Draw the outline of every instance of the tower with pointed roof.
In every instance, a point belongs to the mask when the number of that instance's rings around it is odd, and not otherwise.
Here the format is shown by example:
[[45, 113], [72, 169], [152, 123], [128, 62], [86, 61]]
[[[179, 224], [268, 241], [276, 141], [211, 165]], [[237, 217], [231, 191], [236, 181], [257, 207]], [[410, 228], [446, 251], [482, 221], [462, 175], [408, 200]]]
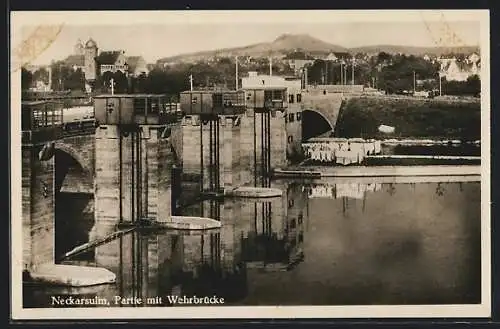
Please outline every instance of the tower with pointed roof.
[[79, 38], [78, 40], [74, 47], [73, 55], [84, 55], [84, 47], [82, 42]]
[[96, 79], [97, 71], [96, 59], [98, 52], [97, 43], [91, 38], [85, 43], [84, 54], [84, 58], [85, 70], [84, 69], [85, 76], [86, 81], [93, 81]]

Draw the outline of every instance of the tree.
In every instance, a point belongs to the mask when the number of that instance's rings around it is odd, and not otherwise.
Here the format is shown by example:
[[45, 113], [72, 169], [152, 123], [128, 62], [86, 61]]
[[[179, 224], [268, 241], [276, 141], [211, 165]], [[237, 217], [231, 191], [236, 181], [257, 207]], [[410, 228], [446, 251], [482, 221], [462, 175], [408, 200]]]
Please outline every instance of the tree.
[[115, 82], [114, 91], [116, 93], [127, 93], [129, 88], [129, 82], [127, 77], [125, 73], [121, 71], [117, 71], [113, 74], [114, 84]]
[[33, 81], [43, 81], [48, 84], [49, 82], [49, 73], [47, 69], [42, 67], [34, 72], [33, 75]]
[[32, 86], [33, 78], [33, 74], [29, 71], [23, 67], [21, 70], [21, 86], [22, 90], [27, 90]]
[[442, 84], [443, 93], [446, 95], [465, 96], [476, 96], [476, 97], [480, 94], [481, 88], [481, 83], [480, 79], [478, 75], [472, 75], [465, 81], [448, 81], [444, 80]]
[[97, 87], [102, 91], [100, 92], [109, 93], [111, 92], [111, 87], [110, 82], [111, 84], [111, 79], [115, 77], [114, 76], [113, 72], [109, 71], [107, 71], [100, 75], [100, 76], [98, 80]]
[[53, 90], [61, 91], [66, 90], [70, 88], [67, 88], [67, 81], [73, 70], [74, 69], [70, 68], [61, 61], [51, 64], [52, 74], [52, 87], [51, 85], [52, 90]]
[[413, 84], [414, 74], [417, 79], [436, 79], [439, 68], [435, 65], [426, 61], [422, 58], [411, 55], [412, 56], [401, 55], [397, 55], [392, 58], [392, 64], [383, 67], [379, 75], [379, 87], [389, 93], [398, 93], [404, 90], [413, 90]]
[[147, 92], [146, 88], [147, 78], [147, 74], [143, 73], [136, 77], [131, 77], [131, 81], [130, 90], [131, 93], [145, 93]]
[[65, 88], [74, 91], [85, 91], [85, 78], [84, 73], [81, 68], [76, 69], [78, 70], [73, 70], [69, 71], [67, 76], [65, 80]]

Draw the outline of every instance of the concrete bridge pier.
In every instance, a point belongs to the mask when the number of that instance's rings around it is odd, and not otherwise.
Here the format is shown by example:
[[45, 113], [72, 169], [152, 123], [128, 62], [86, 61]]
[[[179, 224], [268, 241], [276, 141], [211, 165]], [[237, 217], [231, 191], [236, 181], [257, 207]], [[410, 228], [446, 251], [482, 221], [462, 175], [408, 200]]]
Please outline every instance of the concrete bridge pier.
[[103, 268], [66, 265], [56, 264], [55, 255], [55, 195], [56, 191], [55, 176], [55, 140], [48, 140], [34, 142], [22, 144], [22, 184], [23, 272], [27, 274], [23, 279], [51, 284], [75, 286], [86, 286], [114, 282], [116, 277], [112, 272]]
[[128, 129], [123, 126], [110, 125], [99, 127], [96, 132], [96, 167], [95, 190], [95, 220], [96, 224], [109, 221], [115, 224], [126, 223], [132, 224], [142, 219], [150, 218], [157, 222], [169, 222], [171, 215], [171, 196], [172, 190], [171, 173], [172, 167], [176, 164], [175, 153], [168, 134], [166, 135], [165, 130], [173, 128], [168, 126], [153, 126], [143, 125]]
[[[287, 137], [284, 113], [280, 111], [271, 111], [269, 115], [269, 122], [266, 123], [266, 114], [257, 112], [253, 109], [249, 109], [242, 119], [241, 137], [242, 141], [241, 156], [243, 166], [247, 168], [242, 180], [244, 184], [257, 186], [261, 185], [261, 177], [273, 169], [285, 166], [287, 162], [286, 157], [286, 153]], [[266, 130], [270, 132], [266, 136]], [[267, 148], [270, 151], [266, 154]]]
[[231, 190], [240, 186], [242, 182], [241, 173], [242, 166], [240, 161], [241, 149], [241, 115], [237, 116], [229, 116], [221, 117], [221, 119], [224, 124], [222, 129], [223, 133], [222, 172], [223, 185], [225, 191]]
[[[23, 267], [27, 272], [36, 271], [38, 266], [49, 263], [54, 264], [55, 232], [54, 218], [55, 206], [55, 195], [54, 182], [55, 158], [52, 153], [51, 157], [44, 158], [40, 158], [40, 154], [45, 144], [37, 145], [22, 145], [22, 191], [23, 235]], [[47, 145], [51, 145], [50, 141]]]
[[[240, 130], [241, 116], [218, 116], [217, 120], [212, 120], [212, 127], [210, 127], [210, 122], [201, 120], [199, 116], [193, 115], [184, 119], [183, 124], [183, 138], [182, 142], [183, 148], [182, 166], [184, 175], [189, 177], [191, 182], [196, 182], [197, 189], [201, 192], [221, 192], [224, 190], [230, 190], [241, 185], [240, 168], [242, 166], [240, 162], [241, 136]], [[216, 187], [219, 187], [221, 191], [216, 191]]]

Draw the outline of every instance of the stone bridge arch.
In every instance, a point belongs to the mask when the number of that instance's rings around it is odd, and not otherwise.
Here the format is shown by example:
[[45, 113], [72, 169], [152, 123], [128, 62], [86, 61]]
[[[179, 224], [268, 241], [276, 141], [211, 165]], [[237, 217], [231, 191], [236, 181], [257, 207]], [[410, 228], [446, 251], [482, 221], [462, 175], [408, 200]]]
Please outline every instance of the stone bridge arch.
[[336, 126], [337, 121], [343, 102], [343, 94], [339, 93], [327, 93], [323, 94], [322, 92], [305, 92], [303, 95], [302, 110], [304, 115], [303, 124], [303, 138], [304, 140], [314, 136], [314, 128], [322, 128], [316, 134], [316, 136], [328, 131], [334, 131]]
[[335, 124], [330, 122], [329, 118], [319, 111], [307, 109], [302, 111], [302, 125], [301, 129], [302, 135], [302, 141], [306, 141], [311, 138], [330, 132], [334, 130]]
[[[57, 260], [65, 253], [79, 245], [89, 241], [90, 232], [95, 223], [94, 218], [94, 135], [88, 136], [76, 136], [64, 138], [55, 142], [55, 170], [54, 174], [55, 206], [55, 255]], [[84, 257], [90, 257], [92, 254], [85, 254]]]
[[94, 174], [95, 162], [95, 137], [93, 133], [88, 135], [80, 136], [76, 136], [66, 137], [60, 140], [55, 143], [55, 149], [65, 153], [72, 157], [82, 168], [84, 172], [93, 178]]

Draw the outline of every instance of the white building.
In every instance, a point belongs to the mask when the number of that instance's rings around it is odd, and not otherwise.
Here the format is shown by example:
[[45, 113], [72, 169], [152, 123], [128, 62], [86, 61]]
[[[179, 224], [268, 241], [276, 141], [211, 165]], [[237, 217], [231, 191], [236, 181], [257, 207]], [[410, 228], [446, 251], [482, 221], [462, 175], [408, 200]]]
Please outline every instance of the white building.
[[454, 57], [450, 58], [440, 60], [441, 64], [441, 70], [440, 74], [445, 77], [449, 81], [466, 81], [470, 76], [475, 75], [480, 75], [480, 63], [474, 62], [473, 61], [469, 62], [459, 61]]
[[279, 88], [287, 86], [284, 77], [278, 76], [260, 75], [256, 72], [249, 72], [247, 77], [242, 77], [242, 89], [266, 88]]

